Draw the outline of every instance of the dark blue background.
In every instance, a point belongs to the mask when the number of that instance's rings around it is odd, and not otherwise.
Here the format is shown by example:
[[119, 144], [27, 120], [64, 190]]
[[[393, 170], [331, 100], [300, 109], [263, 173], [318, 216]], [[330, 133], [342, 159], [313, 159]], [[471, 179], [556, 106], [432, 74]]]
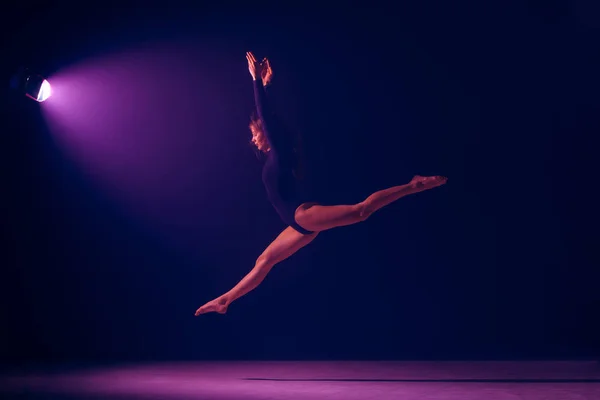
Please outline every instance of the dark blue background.
[[[57, 148], [35, 102], [3, 91], [1, 139], [2, 237], [0, 292], [0, 355], [5, 360], [224, 359], [228, 358], [287, 359], [548, 358], [595, 357], [600, 351], [596, 191], [597, 171], [600, 12], [592, 2], [578, 1], [419, 2], [410, 6], [337, 8], [298, 6], [286, 10], [259, 3], [246, 9], [145, 2], [74, 6], [48, 2], [42, 6], [22, 6], [4, 15], [2, 80], [23, 63], [47, 74], [87, 57], [158, 40], [189, 40], [216, 50], [207, 53], [207, 64], [239, 59], [243, 70], [246, 49], [271, 58], [278, 77], [273, 89], [281, 113], [306, 137], [313, 181], [325, 203], [357, 202], [373, 191], [408, 181], [413, 174], [443, 174], [451, 178], [445, 187], [403, 199], [359, 225], [323, 233], [305, 250], [278, 266], [257, 290], [234, 304], [227, 315], [192, 316], [197, 307], [232, 287], [252, 266], [256, 256], [283, 227], [263, 196], [258, 161], [225, 154], [222, 169], [247, 169], [247, 180], [221, 183], [224, 188], [207, 207], [211, 220], [196, 222], [210, 227], [192, 238], [194, 252], [184, 252], [159, 239], [83, 176], [75, 163]], [[239, 185], [255, 185], [254, 197], [242, 199], [235, 195]], [[227, 95], [245, 106], [248, 93]], [[248, 132], [231, 133], [230, 137], [248, 141]]]

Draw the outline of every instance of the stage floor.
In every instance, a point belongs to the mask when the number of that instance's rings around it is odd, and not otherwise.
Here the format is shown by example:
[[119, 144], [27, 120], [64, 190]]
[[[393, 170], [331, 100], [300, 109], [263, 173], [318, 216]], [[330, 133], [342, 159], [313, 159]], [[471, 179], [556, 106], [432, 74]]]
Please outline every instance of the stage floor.
[[356, 399], [399, 399], [403, 400], [422, 399], [491, 400], [539, 399], [558, 400], [600, 399], [600, 363], [593, 361], [583, 362], [339, 362], [205, 362], [134, 364], [97, 367], [48, 367], [2, 373], [0, 377], [0, 398], [5, 399], [198, 399], [238, 399], [242, 400], [269, 399], [277, 400], [296, 399], [316, 400], [333, 399], [351, 400]]

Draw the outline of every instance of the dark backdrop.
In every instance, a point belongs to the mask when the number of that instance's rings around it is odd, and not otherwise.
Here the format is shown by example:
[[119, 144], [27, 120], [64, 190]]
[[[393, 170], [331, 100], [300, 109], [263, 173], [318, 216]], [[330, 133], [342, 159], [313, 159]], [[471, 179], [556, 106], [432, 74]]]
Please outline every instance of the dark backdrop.
[[[197, 157], [201, 177], [188, 186], [193, 213], [177, 228], [140, 216], [86, 174], [80, 163], [60, 146], [36, 102], [2, 91], [1, 168], [2, 241], [0, 291], [0, 354], [4, 360], [235, 359], [287, 359], [548, 358], [595, 357], [600, 352], [597, 213], [598, 90], [600, 13], [592, 1], [509, 2], [424, 1], [412, 6], [327, 8], [295, 5], [288, 10], [260, 4], [247, 8], [180, 5], [176, 2], [127, 3], [77, 6], [55, 3], [18, 7], [4, 14], [2, 80], [21, 64], [31, 66], [45, 74], [119, 51], [152, 47], [152, 43], [184, 43], [198, 52], [188, 66], [213, 82], [221, 103], [197, 107], [211, 123], [198, 131]], [[256, 257], [283, 227], [266, 199], [260, 180], [260, 165], [248, 143], [247, 121], [252, 108], [252, 91], [243, 52], [247, 50], [271, 57], [276, 73], [272, 91], [280, 113], [305, 136], [312, 180], [322, 203], [357, 202], [374, 190], [407, 182], [415, 173], [448, 175], [447, 186], [401, 200], [360, 225], [322, 233], [314, 243], [274, 269], [260, 288], [232, 305], [227, 315], [192, 316], [196, 308], [230, 288], [251, 268]], [[196, 93], [209, 104], [217, 93]]]

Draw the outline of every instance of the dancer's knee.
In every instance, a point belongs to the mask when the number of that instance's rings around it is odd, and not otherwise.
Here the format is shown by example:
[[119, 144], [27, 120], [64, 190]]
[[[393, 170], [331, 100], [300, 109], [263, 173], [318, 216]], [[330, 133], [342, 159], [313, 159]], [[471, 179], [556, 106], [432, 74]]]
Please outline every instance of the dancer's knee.
[[275, 263], [275, 258], [272, 254], [271, 255], [272, 251], [265, 251], [258, 257], [255, 263], [255, 268], [257, 268], [263, 270], [263, 269], [269, 271]]
[[356, 219], [360, 222], [362, 222], [366, 220], [371, 216], [372, 212], [371, 207], [369, 207], [369, 203], [366, 199], [365, 201], [358, 203], [354, 206], [355, 210], [354, 211], [356, 214]]

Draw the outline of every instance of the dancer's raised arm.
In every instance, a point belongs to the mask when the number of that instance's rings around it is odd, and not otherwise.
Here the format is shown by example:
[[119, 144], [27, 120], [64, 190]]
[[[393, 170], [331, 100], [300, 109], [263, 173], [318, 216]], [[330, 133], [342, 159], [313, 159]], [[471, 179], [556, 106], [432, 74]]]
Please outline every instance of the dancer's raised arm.
[[292, 142], [288, 131], [284, 125], [277, 119], [269, 100], [266, 95], [264, 81], [268, 82], [271, 78], [272, 72], [269, 61], [265, 58], [262, 63], [259, 63], [251, 52], [247, 52], [247, 56], [249, 71], [253, 79], [254, 93], [257, 115], [261, 122], [263, 131], [272, 150], [276, 150], [279, 155], [288, 154], [291, 150]]

